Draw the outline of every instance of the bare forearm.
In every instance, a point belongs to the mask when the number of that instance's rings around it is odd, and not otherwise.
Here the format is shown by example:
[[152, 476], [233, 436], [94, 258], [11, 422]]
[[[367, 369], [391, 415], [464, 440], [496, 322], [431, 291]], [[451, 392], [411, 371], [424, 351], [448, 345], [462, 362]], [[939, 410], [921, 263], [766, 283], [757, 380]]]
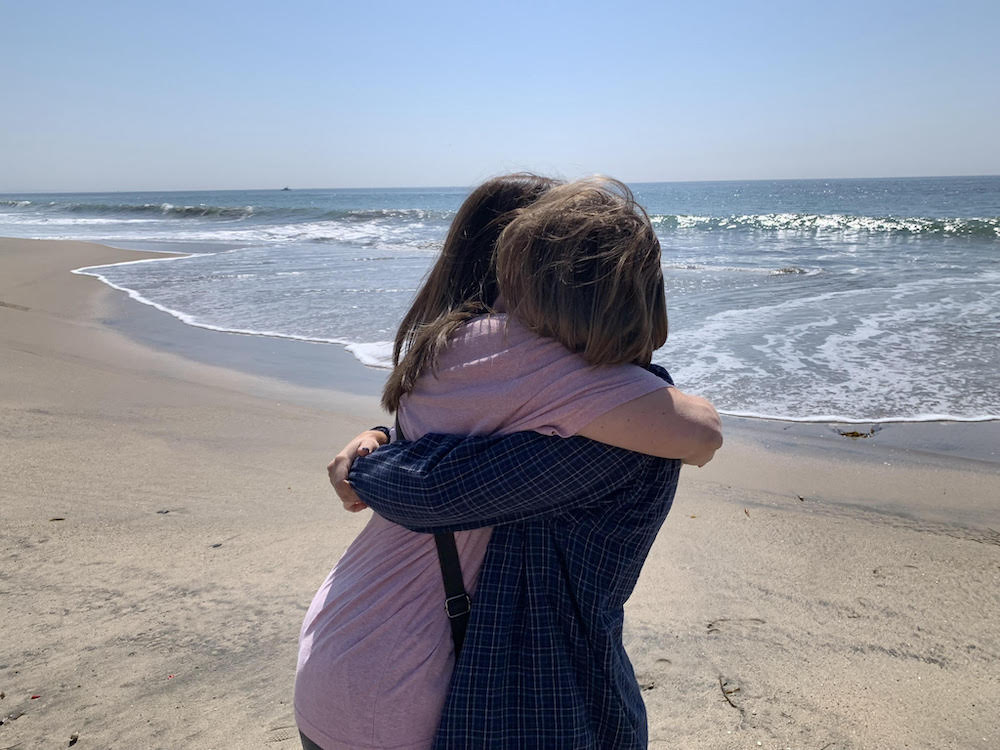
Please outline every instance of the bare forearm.
[[722, 444], [721, 419], [712, 404], [704, 398], [683, 393], [675, 388], [664, 388], [617, 407], [591, 423], [578, 434], [610, 445], [664, 458], [678, 458], [688, 463], [699, 465], [707, 463]]

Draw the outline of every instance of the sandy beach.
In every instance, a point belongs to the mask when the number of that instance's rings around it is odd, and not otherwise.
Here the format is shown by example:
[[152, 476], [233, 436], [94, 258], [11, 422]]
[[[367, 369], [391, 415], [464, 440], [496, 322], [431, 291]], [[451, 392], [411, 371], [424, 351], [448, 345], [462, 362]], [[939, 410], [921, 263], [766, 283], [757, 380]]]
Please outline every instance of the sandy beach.
[[[71, 269], [158, 256], [77, 242], [0, 240], [0, 748], [297, 748], [291, 703], [298, 630], [311, 596], [368, 516], [343, 512], [327, 482], [324, 465], [348, 437], [385, 419], [378, 407], [379, 372], [366, 370], [338, 347], [196, 330]], [[676, 502], [629, 604], [625, 639], [648, 705], [651, 748], [1000, 748], [1000, 431], [997, 424], [887, 425], [867, 437], [846, 437], [831, 425], [804, 426], [730, 419], [723, 451], [704, 469], [685, 468]]]

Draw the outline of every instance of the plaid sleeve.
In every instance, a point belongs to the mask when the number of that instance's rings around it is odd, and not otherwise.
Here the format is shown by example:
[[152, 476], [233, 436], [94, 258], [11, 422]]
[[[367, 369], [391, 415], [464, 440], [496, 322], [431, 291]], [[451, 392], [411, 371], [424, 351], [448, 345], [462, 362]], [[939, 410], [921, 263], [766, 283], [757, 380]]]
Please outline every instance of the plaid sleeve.
[[674, 382], [666, 369], [660, 365], [650, 364], [645, 368], [671, 385], [674, 385]]
[[519, 522], [536, 516], [597, 503], [640, 473], [643, 466], [634, 453], [578, 437], [568, 438], [548, 437], [530, 431], [502, 436], [477, 437], [431, 434], [416, 441], [391, 444], [355, 461], [348, 479], [361, 498], [380, 515], [414, 531], [430, 533], [461, 530]]

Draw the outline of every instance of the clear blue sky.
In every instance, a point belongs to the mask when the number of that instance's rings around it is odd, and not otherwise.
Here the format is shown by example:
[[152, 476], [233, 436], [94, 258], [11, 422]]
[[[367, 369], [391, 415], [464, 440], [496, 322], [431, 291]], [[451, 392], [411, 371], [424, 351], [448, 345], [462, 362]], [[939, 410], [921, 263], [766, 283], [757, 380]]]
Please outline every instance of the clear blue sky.
[[570, 177], [602, 171], [629, 181], [981, 174], [1000, 174], [1000, 2], [725, 2], [442, 2], [144, 2], [20, 2], [0, 0], [0, 192], [232, 188], [468, 185], [494, 173], [523, 168]]

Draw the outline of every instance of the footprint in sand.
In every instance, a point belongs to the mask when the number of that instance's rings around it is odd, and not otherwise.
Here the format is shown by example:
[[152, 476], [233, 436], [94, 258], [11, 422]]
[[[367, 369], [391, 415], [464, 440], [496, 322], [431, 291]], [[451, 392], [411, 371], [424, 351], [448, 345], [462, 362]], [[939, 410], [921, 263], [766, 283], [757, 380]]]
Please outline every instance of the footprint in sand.
[[[919, 571], [918, 566], [910, 564], [887, 564], [873, 568], [872, 573], [873, 578], [879, 581], [890, 581], [888, 580], [900, 581], [912, 579]], [[878, 583], [879, 586], [884, 586], [884, 583]]]
[[296, 725], [288, 725], [273, 727], [269, 729], [265, 737], [265, 742], [269, 744], [290, 741], [294, 740], [297, 744], [299, 739], [299, 733]]
[[738, 632], [744, 632], [748, 627], [756, 627], [767, 623], [762, 618], [719, 618], [707, 624], [707, 634]]

